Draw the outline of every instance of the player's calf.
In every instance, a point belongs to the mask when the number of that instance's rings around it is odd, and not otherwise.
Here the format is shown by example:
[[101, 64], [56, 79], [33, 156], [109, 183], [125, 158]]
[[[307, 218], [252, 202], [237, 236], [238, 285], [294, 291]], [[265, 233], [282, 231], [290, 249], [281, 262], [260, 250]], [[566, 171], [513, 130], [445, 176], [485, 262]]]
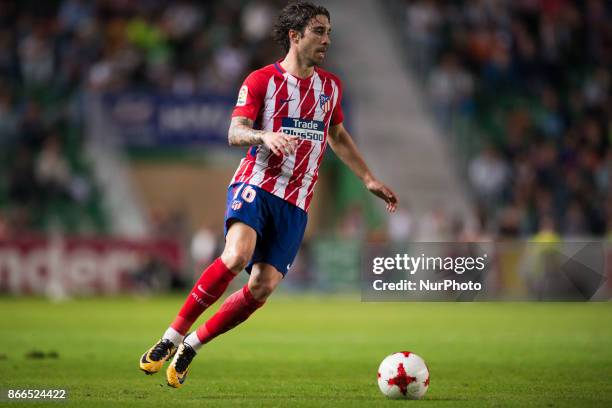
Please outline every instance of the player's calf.
[[271, 295], [282, 280], [283, 276], [276, 268], [268, 264], [260, 263], [255, 265], [254, 265], [247, 285], [250, 293], [255, 300], [259, 302], [265, 302], [270, 295]]
[[[170, 326], [170, 327], [183, 336], [197, 319], [206, 309], [220, 298], [236, 275], [223, 261], [221, 258], [217, 258], [209, 267], [205, 269], [187, 297], [177, 316]], [[178, 345], [182, 341], [182, 337], [177, 341], [173, 342]]]
[[239, 252], [231, 248], [226, 248], [220, 257], [220, 258], [227, 267], [236, 274], [243, 270], [248, 264], [250, 258], [249, 257], [246, 252]]
[[189, 366], [198, 351], [202, 346], [221, 334], [227, 332], [246, 320], [250, 315], [264, 304], [254, 299], [246, 285], [240, 290], [239, 290], [228, 297], [217, 312], [206, 323], [201, 326], [194, 332], [186, 336], [166, 371], [167, 383], [174, 388], [178, 388], [182, 386], [186, 378]]
[[255, 300], [259, 302], [265, 302], [269, 296], [273, 293], [277, 285], [273, 283], [252, 284], [249, 281], [248, 287], [250, 292]]

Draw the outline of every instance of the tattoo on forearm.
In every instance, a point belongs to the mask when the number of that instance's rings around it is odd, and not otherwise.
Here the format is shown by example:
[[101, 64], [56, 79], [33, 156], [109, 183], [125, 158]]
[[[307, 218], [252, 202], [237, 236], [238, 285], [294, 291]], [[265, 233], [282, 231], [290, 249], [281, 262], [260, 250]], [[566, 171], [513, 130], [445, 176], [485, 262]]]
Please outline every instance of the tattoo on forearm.
[[263, 136], [266, 131], [253, 129], [253, 121], [244, 117], [236, 117], [232, 118], [228, 134], [228, 141], [231, 146], [249, 146], [263, 144]]

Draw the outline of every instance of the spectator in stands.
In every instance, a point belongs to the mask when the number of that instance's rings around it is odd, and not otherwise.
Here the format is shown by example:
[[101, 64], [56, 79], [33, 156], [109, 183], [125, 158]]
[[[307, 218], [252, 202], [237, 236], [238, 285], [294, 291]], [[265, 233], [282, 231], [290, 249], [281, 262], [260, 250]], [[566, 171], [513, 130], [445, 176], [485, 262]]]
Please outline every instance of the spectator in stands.
[[249, 38], [253, 42], [257, 43], [266, 39], [271, 31], [276, 12], [267, 1], [256, 0], [248, 2], [241, 12], [241, 22], [245, 36], [245, 38]]
[[410, 208], [409, 204], [405, 203], [394, 213], [388, 215], [387, 228], [389, 239], [394, 243], [405, 244], [412, 240], [416, 237], [417, 227], [417, 220]]
[[18, 119], [13, 107], [13, 96], [9, 89], [4, 86], [0, 86], [0, 144], [10, 141], [14, 141], [17, 131]]
[[32, 99], [26, 102], [25, 109], [21, 117], [18, 130], [20, 135], [19, 140], [24, 144], [32, 151], [36, 151], [41, 147], [45, 134], [45, 128], [46, 124], [43, 115], [43, 110], [40, 104]]
[[[461, 3], [418, 0], [407, 4], [407, 44], [419, 43], [426, 32], [427, 43], [436, 44], [434, 51], [440, 59], [423, 57], [418, 49], [411, 55], [431, 73], [429, 90], [437, 120], [447, 127], [458, 116], [471, 121], [472, 129], [482, 130], [483, 143], [499, 145], [501, 153], [492, 164], [485, 151], [471, 161], [468, 174], [476, 195], [480, 200], [498, 197], [488, 221], [504, 235], [529, 235], [536, 232], [544, 213], [566, 234], [602, 234], [611, 229], [612, 219], [605, 216], [610, 189], [607, 173], [612, 129], [610, 118], [612, 111], [612, 44], [610, 33], [612, 6], [607, 2], [595, 0], [584, 3], [571, 1], [549, 2], [471, 2]], [[456, 104], [450, 103], [453, 95], [449, 72], [462, 72], [473, 79], [473, 111], [468, 114]], [[499, 195], [503, 179], [507, 185], [507, 193]], [[435, 22], [424, 29], [423, 21]]]
[[[22, 163], [6, 163], [0, 172], [0, 182], [7, 185], [9, 205], [35, 202], [46, 208], [46, 199], [68, 199], [72, 204], [84, 208], [100, 206], [92, 192], [96, 185], [87, 177], [88, 171], [75, 177], [70, 164], [81, 158], [79, 141], [66, 135], [81, 132], [82, 113], [70, 106], [85, 89], [103, 92], [145, 88], [152, 91], [186, 94], [238, 87], [238, 82], [258, 55], [268, 60], [268, 48], [259, 46], [263, 37], [268, 35], [271, 20], [269, 1], [261, 0], [244, 7], [232, 2], [204, 2], [181, 0], [171, 2], [129, 1], [108, 1], [62, 0], [58, 2], [3, 2], [0, 6], [0, 139], [4, 155], [23, 159]], [[72, 108], [67, 127], [51, 138], [47, 138], [48, 131], [58, 119], [65, 117]], [[28, 215], [19, 215], [19, 225], [32, 218]], [[63, 149], [61, 138], [70, 142], [70, 149]], [[242, 27], [240, 21], [248, 21], [250, 25]], [[31, 215], [27, 205], [22, 211]], [[17, 216], [15, 211], [9, 211], [10, 217]], [[69, 160], [67, 156], [69, 150], [73, 156]]]
[[443, 56], [440, 64], [432, 73], [429, 80], [429, 93], [438, 122], [445, 128], [450, 128], [453, 112], [462, 112], [466, 113], [471, 110], [473, 89], [473, 80], [471, 74], [459, 65], [456, 55], [449, 53]]
[[418, 233], [416, 240], [422, 242], [446, 242], [451, 240], [451, 229], [452, 225], [451, 221], [451, 217], [443, 204], [438, 203], [420, 220], [417, 231]]
[[482, 150], [478, 156], [473, 159], [469, 166], [469, 176], [471, 184], [473, 185], [478, 198], [481, 202], [488, 206], [496, 206], [502, 198], [502, 194], [506, 186], [508, 179], [509, 173], [507, 165], [502, 159], [499, 153], [494, 147], [489, 145]]
[[25, 84], [30, 86], [41, 85], [49, 83], [54, 73], [54, 62], [53, 49], [54, 49], [52, 28], [46, 24], [37, 24], [29, 27], [28, 31], [24, 36], [19, 37], [18, 50], [21, 66], [21, 71]]
[[69, 188], [72, 174], [68, 163], [63, 154], [60, 136], [52, 132], [46, 139], [36, 162], [35, 167], [36, 180], [40, 187], [45, 201], [64, 200], [69, 199]]
[[215, 234], [214, 230], [207, 225], [201, 225], [195, 232], [191, 241], [190, 250], [192, 259], [196, 266], [194, 269], [200, 269], [211, 262], [216, 254], [217, 255], [219, 245], [219, 241], [223, 241]]
[[426, 70], [432, 62], [439, 42], [437, 31], [442, 23], [443, 17], [440, 12], [437, 2], [430, 0], [424, 1], [408, 2], [406, 12], [406, 18], [408, 22], [406, 26], [406, 34], [410, 42], [409, 47], [415, 55], [414, 61], [416, 64], [415, 69], [420, 75], [424, 75]]
[[34, 165], [34, 161], [31, 150], [26, 146], [23, 145], [18, 148], [17, 153], [9, 168], [8, 174], [8, 197], [11, 203], [20, 206], [30, 208], [36, 205], [40, 197], [39, 189], [37, 180], [35, 176]]

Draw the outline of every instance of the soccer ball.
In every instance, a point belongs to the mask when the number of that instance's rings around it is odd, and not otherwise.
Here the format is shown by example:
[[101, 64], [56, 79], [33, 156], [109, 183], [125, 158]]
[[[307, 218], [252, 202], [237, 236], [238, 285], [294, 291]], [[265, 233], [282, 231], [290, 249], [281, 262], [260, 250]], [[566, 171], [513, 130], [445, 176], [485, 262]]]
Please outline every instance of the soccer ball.
[[423, 359], [416, 354], [406, 351], [402, 351], [387, 356], [381, 363], [378, 370], [378, 384], [382, 393], [388, 397], [394, 399], [421, 399], [425, 394], [428, 389], [430, 380], [429, 371]]

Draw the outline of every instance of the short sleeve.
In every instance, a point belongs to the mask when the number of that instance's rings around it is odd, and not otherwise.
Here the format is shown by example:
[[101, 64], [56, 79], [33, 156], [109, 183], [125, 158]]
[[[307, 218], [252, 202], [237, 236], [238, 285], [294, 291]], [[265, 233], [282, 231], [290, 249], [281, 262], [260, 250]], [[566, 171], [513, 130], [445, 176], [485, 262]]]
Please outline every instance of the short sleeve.
[[330, 126], [334, 126], [339, 124], [344, 121], [344, 115], [341, 104], [343, 91], [342, 90], [342, 83], [338, 79], [337, 92], [337, 96], [336, 101], [333, 112], [331, 117]]
[[250, 74], [245, 80], [240, 88], [235, 106], [231, 117], [242, 116], [255, 121], [264, 103], [266, 85], [262, 78], [262, 75], [255, 71]]

